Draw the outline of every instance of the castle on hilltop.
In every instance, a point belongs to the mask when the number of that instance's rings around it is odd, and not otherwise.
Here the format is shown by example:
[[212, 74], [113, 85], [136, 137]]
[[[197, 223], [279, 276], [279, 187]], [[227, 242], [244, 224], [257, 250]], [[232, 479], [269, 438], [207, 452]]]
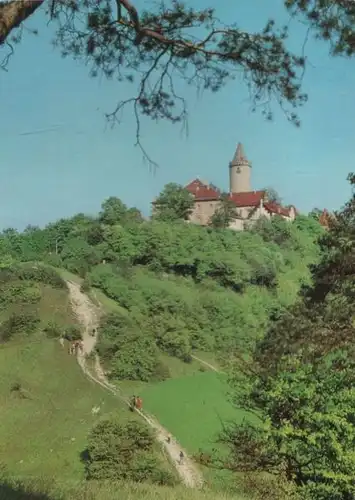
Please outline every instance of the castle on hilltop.
[[[285, 207], [273, 201], [269, 200], [266, 190], [253, 191], [251, 188], [251, 175], [252, 165], [245, 155], [243, 146], [239, 142], [233, 158], [229, 165], [229, 190], [228, 197], [235, 204], [237, 211], [237, 218], [230, 223], [230, 228], [236, 230], [243, 230], [258, 219], [262, 217], [269, 219], [276, 215], [281, 217], [286, 220], [291, 221], [295, 219], [297, 212], [296, 208], [292, 205]], [[197, 178], [184, 187], [194, 196], [195, 201], [193, 210], [189, 218], [189, 222], [197, 224], [208, 225], [214, 213], [220, 205], [222, 192], [213, 185], [202, 181]]]

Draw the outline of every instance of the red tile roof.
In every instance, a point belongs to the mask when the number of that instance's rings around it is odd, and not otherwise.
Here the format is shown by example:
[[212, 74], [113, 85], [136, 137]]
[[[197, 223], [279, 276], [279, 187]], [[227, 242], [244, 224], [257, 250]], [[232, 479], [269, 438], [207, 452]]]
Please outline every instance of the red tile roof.
[[[221, 197], [222, 192], [212, 186], [197, 179], [195, 179], [188, 184], [185, 188], [195, 197], [195, 201], [217, 201]], [[260, 205], [261, 200], [265, 198], [266, 193], [264, 190], [255, 191], [238, 193], [229, 193], [229, 199], [233, 201], [237, 207], [256, 207]], [[264, 202], [264, 206], [270, 213], [279, 214], [283, 216], [289, 217], [290, 213], [290, 208], [283, 207], [275, 202]], [[296, 208], [295, 211], [297, 213]]]
[[235, 193], [230, 193], [229, 198], [234, 202], [237, 207], [254, 207], [258, 206], [265, 195], [265, 191], [253, 191], [249, 192]]
[[271, 213], [277, 214], [288, 217], [290, 214], [290, 209], [282, 206], [274, 202], [265, 202], [264, 205], [265, 209], [267, 210]]
[[[215, 201], [219, 199], [222, 193], [217, 189], [208, 184], [204, 183], [198, 179], [195, 179], [186, 186], [185, 187], [190, 193], [194, 195], [196, 201]], [[265, 191], [251, 191], [253, 192], [237, 193], [230, 193], [229, 198], [234, 202], [237, 207], [244, 207], [248, 206], [253, 207], [259, 205], [261, 200], [265, 195]]]
[[206, 184], [202, 182], [198, 179], [191, 182], [185, 187], [190, 193], [194, 195], [196, 201], [202, 201], [207, 200], [214, 201], [219, 199], [221, 194], [220, 192]]

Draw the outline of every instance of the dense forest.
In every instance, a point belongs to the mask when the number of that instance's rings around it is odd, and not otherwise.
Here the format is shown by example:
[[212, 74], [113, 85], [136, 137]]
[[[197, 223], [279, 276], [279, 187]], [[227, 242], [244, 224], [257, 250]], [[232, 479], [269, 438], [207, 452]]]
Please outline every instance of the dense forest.
[[251, 353], [255, 342], [263, 336], [271, 318], [277, 318], [287, 306], [294, 303], [300, 286], [308, 284], [310, 277], [308, 266], [319, 258], [319, 248], [316, 242], [324, 230], [314, 218], [300, 215], [292, 225], [277, 217], [271, 220], [261, 220], [248, 231], [235, 232], [225, 228], [204, 227], [188, 224], [184, 221], [191, 202], [188, 194], [181, 188], [169, 185], [161, 192], [152, 220], [145, 220], [137, 209], [126, 207], [118, 198], [112, 197], [103, 202], [100, 213], [96, 216], [81, 214], [51, 223], [43, 228], [29, 226], [22, 232], [7, 228], [0, 235], [0, 264], [3, 270], [19, 262], [42, 262], [57, 268], [64, 268], [84, 278], [83, 289], [98, 288], [122, 307], [122, 314], [113, 314], [106, 317], [101, 324], [98, 351], [113, 377], [145, 381], [169, 377], [169, 367], [162, 365], [158, 355], [160, 350], [189, 363], [193, 350], [213, 351], [226, 360], [227, 353]]

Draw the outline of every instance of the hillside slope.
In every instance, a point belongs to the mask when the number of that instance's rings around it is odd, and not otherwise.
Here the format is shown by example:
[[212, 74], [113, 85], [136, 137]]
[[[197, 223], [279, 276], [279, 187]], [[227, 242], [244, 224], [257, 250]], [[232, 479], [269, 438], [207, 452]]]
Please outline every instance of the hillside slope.
[[[54, 450], [59, 436], [76, 433], [70, 445], [74, 452], [66, 459], [67, 446], [61, 446], [56, 468], [53, 451], [45, 452], [46, 466], [43, 472], [72, 481], [116, 479], [117, 474], [126, 480], [152, 479], [154, 466], [159, 471], [154, 480], [176, 485], [176, 473], [156, 443], [143, 458], [131, 452], [141, 431], [135, 414], [129, 413], [125, 404], [85, 379], [73, 359], [56, 339], [63, 337], [74, 340], [79, 335], [78, 325], [83, 325], [86, 332], [96, 326], [96, 321], [84, 317], [83, 302], [76, 304], [80, 316], [73, 316], [65, 282], [56, 269], [80, 276], [80, 298], [85, 294], [104, 313], [100, 319], [97, 352], [108, 381], [99, 380], [106, 389], [117, 384], [125, 399], [135, 393], [144, 396], [144, 409], [164, 424], [191, 455], [203, 448], [209, 450], [217, 443], [218, 434], [229, 417], [236, 423], [244, 416], [233, 407], [227, 385], [215, 368], [227, 373], [231, 367], [238, 373], [240, 360], [247, 358], [270, 325], [288, 306], [296, 301], [300, 287], [310, 280], [309, 265], [317, 261], [319, 253], [317, 239], [323, 230], [312, 218], [299, 216], [292, 225], [278, 219], [262, 221], [249, 230], [242, 232], [193, 226], [176, 219], [155, 218], [145, 222], [134, 209], [128, 209], [116, 198], [103, 203], [101, 212], [95, 217], [81, 214], [49, 224], [43, 229], [31, 227], [20, 233], [13, 230], [2, 231], [0, 238], [0, 357], [6, 349], [10, 353], [4, 366], [8, 381], [1, 389], [5, 403], [9, 406], [7, 422], [17, 422], [19, 442], [14, 439], [15, 458], [11, 460], [10, 437], [6, 436], [2, 458], [13, 476], [37, 472], [42, 445]], [[33, 447], [36, 458], [31, 457], [31, 445], [24, 451], [26, 403], [35, 427], [44, 428], [45, 439]], [[70, 413], [66, 405], [74, 409], [66, 421], [58, 423], [51, 435], [46, 417], [54, 411], [56, 399]], [[123, 436], [134, 429], [127, 453], [133, 461], [125, 468]], [[237, 476], [231, 473], [228, 487], [238, 490]], [[90, 401], [76, 411], [76, 398]], [[89, 352], [93, 348], [95, 339], [86, 337]], [[84, 366], [96, 370], [90, 355]], [[76, 455], [77, 461], [70, 478], [70, 465]], [[150, 444], [151, 435], [144, 429], [143, 434]], [[77, 375], [80, 381], [80, 390], [75, 391]], [[60, 377], [61, 370], [68, 375], [68, 380]], [[99, 415], [93, 415], [92, 408], [99, 408]], [[52, 380], [47, 375], [52, 371], [56, 373]], [[74, 287], [78, 296], [78, 287], [74, 278]], [[189, 429], [181, 425], [184, 418]], [[25, 395], [33, 394], [33, 400]]]
[[277, 218], [261, 221], [248, 231], [237, 232], [226, 229], [214, 230], [185, 223], [174, 218], [170, 220], [155, 218], [150, 221], [144, 221], [137, 210], [126, 208], [118, 198], [111, 198], [103, 203], [101, 212], [96, 217], [80, 214], [48, 224], [44, 229], [30, 228], [22, 233], [9, 230], [0, 235], [0, 259], [6, 262], [12, 259], [25, 262], [33, 260], [42, 261], [68, 270], [85, 278], [85, 288], [95, 287], [100, 289], [118, 305], [127, 319], [116, 325], [125, 336], [125, 353], [133, 355], [130, 338], [136, 349], [134, 356], [149, 352], [149, 359], [145, 356], [146, 370], [138, 373], [131, 367], [123, 367], [108, 335], [101, 335], [99, 350], [112, 376], [121, 379], [146, 381], [169, 376], [169, 367], [159, 362], [161, 352], [190, 363], [194, 351], [218, 354], [224, 360], [234, 350], [250, 352], [256, 340], [264, 334], [271, 316], [275, 317], [286, 307], [295, 301], [300, 286], [310, 280], [308, 266], [319, 258], [316, 240], [323, 230], [317, 222], [310, 217], [298, 216], [293, 225]]
[[[12, 331], [12, 337], [4, 339], [0, 345], [0, 403], [2, 410], [2, 425], [0, 429], [0, 499], [57, 500], [122, 498], [116, 491], [125, 492], [125, 498], [158, 499], [190, 499], [189, 491], [179, 488], [175, 490], [149, 485], [145, 486], [126, 483], [89, 482], [86, 486], [80, 482], [84, 476], [85, 464], [80, 458], [86, 447], [88, 431], [105, 415], [112, 415], [124, 422], [135, 417], [127, 409], [126, 404], [98, 386], [89, 382], [73, 357], [68, 354], [67, 343], [62, 347], [57, 338], [48, 338], [78, 327], [80, 321], [84, 320], [82, 297], [76, 283], [72, 284], [70, 290], [76, 290], [74, 311], [70, 306], [73, 299], [56, 275], [47, 266], [27, 264], [24, 268], [9, 270], [0, 275], [2, 298], [5, 290], [16, 289], [17, 300], [12, 300], [11, 312], [3, 309], [1, 328], [3, 334], [9, 318], [15, 318], [24, 308], [19, 289], [27, 293], [32, 286], [43, 291], [32, 304], [26, 306], [27, 315], [31, 314], [37, 318], [36, 328], [29, 332], [27, 328]], [[95, 325], [95, 318], [91, 318], [85, 325], [88, 330]], [[49, 281], [48, 277], [57, 280], [56, 288], [42, 281]], [[26, 280], [22, 279], [22, 269], [26, 269]], [[92, 410], [98, 406], [101, 410], [98, 415]], [[209, 493], [205, 492], [201, 498], [209, 498]], [[210, 498], [222, 498], [213, 493]], [[195, 493], [193, 498], [199, 500], [199, 494]], [[86, 334], [85, 339], [93, 338]], [[185, 464], [181, 472], [187, 469]]]
[[[99, 311], [83, 292], [82, 293], [78, 284], [72, 281], [67, 282], [74, 311], [83, 327], [82, 335], [83, 341], [83, 352], [78, 351], [78, 361], [84, 373], [88, 375], [95, 382], [117, 396], [120, 401], [130, 407], [130, 401], [121, 394], [113, 384], [109, 384], [101, 367], [99, 357], [96, 355], [94, 370], [90, 372], [85, 359], [92, 353], [96, 343], [97, 337], [97, 333], [91, 334], [94, 329], [96, 333], [99, 322]], [[141, 416], [156, 433], [157, 439], [166, 451], [185, 485], [192, 488], [201, 487], [203, 483], [203, 479], [201, 474], [196, 466], [187, 455], [186, 451], [181, 448], [172, 435], [157, 422], [148, 417], [144, 411], [136, 410], [138, 415]], [[184, 462], [179, 465], [179, 455], [182, 450], [184, 454]], [[171, 441], [167, 442], [170, 435]]]
[[[1, 322], [0, 327], [0, 400], [2, 424], [0, 428], [0, 464], [11, 477], [27, 476], [59, 479], [63, 481], [78, 480], [85, 478], [85, 462], [83, 454], [87, 446], [88, 434], [94, 425], [105, 416], [116, 419], [121, 425], [138, 418], [128, 410], [126, 405], [111, 394], [94, 384], [89, 382], [75, 361], [75, 357], [68, 354], [68, 342], [57, 342], [63, 335], [79, 333], [80, 325], [70, 305], [71, 300], [65, 282], [47, 266], [28, 264], [0, 271]], [[157, 447], [156, 453], [163, 468], [169, 471], [171, 467]]]

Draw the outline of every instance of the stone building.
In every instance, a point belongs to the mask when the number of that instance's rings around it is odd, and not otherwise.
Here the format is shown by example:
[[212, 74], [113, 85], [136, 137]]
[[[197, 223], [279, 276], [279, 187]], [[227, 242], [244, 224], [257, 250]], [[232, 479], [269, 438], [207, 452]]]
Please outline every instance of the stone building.
[[[233, 158], [229, 165], [229, 199], [235, 204], [237, 211], [237, 218], [232, 221], [230, 225], [230, 229], [243, 230], [258, 219], [262, 217], [269, 219], [274, 216], [277, 215], [289, 221], [293, 221], [297, 213], [296, 208], [292, 205], [284, 207], [268, 199], [267, 192], [263, 190], [253, 191], [251, 187], [251, 179], [252, 165], [245, 155], [243, 145], [239, 143]], [[190, 216], [190, 222], [203, 225], [208, 225], [212, 216], [220, 204], [222, 191], [212, 185], [197, 178], [184, 187], [195, 197], [195, 203], [194, 208]]]

